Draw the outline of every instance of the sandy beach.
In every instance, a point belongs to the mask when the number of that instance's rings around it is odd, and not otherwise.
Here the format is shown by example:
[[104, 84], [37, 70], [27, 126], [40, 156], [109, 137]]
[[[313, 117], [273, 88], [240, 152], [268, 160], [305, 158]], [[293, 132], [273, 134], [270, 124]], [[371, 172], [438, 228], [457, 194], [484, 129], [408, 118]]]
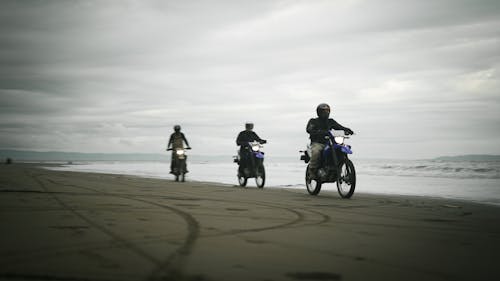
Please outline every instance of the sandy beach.
[[241, 187], [194, 182], [178, 183], [172, 181], [116, 175], [53, 171], [37, 168], [35, 164], [15, 164], [0, 166], [0, 280], [279, 280], [500, 280], [500, 207], [434, 198], [355, 194], [351, 200], [341, 199], [335, 192], [323, 192], [318, 196], [309, 196], [305, 190]]

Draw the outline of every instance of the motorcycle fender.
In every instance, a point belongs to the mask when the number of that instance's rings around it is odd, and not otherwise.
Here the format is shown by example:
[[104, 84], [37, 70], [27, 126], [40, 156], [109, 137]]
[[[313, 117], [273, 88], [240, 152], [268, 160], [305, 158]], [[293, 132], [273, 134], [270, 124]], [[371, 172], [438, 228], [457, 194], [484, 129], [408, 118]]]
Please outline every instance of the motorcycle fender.
[[353, 153], [351, 149], [349, 148], [351, 147], [345, 146], [341, 146], [341, 150], [342, 152], [347, 154], [351, 154]]

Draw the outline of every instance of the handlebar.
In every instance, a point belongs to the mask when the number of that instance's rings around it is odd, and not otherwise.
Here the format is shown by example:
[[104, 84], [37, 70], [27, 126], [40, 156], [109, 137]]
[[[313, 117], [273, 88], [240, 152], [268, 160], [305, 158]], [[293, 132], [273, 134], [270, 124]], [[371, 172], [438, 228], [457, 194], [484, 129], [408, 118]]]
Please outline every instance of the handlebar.
[[267, 142], [267, 140], [263, 140], [259, 141], [255, 140], [255, 141], [246, 142], [243, 144], [240, 145], [244, 146], [242, 145], [247, 146], [247, 145], [250, 146], [255, 143], [262, 144], [266, 144]]
[[[190, 150], [193, 148], [189, 147], [185, 147], [187, 148], [182, 148], [186, 150]], [[167, 148], [166, 152], [167, 151], [171, 151], [175, 149], [171, 148]]]
[[[353, 134], [348, 134], [343, 130], [334, 130], [332, 129], [327, 131], [328, 133], [326, 137], [329, 137], [327, 136], [331, 135], [335, 137], [341, 136], [342, 137], [349, 138], [349, 136], [351, 136], [355, 134], [353, 131]], [[334, 132], [343, 132], [339, 134], [340, 133], [335, 134]]]

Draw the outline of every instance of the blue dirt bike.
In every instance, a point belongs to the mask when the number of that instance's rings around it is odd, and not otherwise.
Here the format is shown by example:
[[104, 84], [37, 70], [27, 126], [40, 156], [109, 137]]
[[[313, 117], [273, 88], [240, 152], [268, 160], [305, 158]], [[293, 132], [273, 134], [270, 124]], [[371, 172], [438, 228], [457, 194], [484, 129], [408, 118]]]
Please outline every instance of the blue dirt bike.
[[[305, 180], [308, 193], [312, 195], [317, 195], [320, 191], [323, 183], [336, 182], [338, 193], [343, 198], [350, 198], [354, 193], [356, 182], [356, 174], [354, 166], [352, 162], [348, 157], [348, 154], [352, 154], [351, 146], [344, 143], [344, 140], [348, 138], [343, 131], [330, 130], [325, 138], [329, 140], [328, 141], [321, 156], [321, 165], [318, 171], [316, 178], [313, 179], [309, 173], [309, 166], [307, 166]], [[300, 151], [302, 154], [300, 159], [307, 163], [309, 163], [311, 152], [310, 154], [310, 149], [304, 151]]]
[[239, 151], [238, 155], [234, 157], [234, 162], [239, 165], [237, 174], [238, 180], [240, 186], [245, 187], [249, 178], [255, 178], [256, 183], [257, 187], [262, 188], [264, 187], [266, 177], [265, 173], [265, 169], [263, 163], [264, 159], [263, 144], [267, 142], [263, 140], [264, 141], [258, 142], [259, 141], [248, 142], [242, 153], [246, 154], [241, 156]]

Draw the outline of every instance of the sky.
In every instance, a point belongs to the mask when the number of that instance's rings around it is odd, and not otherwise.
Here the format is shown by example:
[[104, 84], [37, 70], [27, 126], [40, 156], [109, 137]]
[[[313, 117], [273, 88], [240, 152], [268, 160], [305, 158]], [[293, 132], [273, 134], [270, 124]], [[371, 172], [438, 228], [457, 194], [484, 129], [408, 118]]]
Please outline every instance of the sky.
[[230, 155], [236, 152], [235, 138], [247, 122], [253, 122], [258, 136], [269, 141], [264, 150], [271, 156], [296, 156], [309, 142], [305, 127], [308, 120], [316, 116], [316, 105], [324, 102], [331, 105], [333, 119], [357, 133], [348, 142], [353, 145], [354, 158], [430, 158], [445, 155], [481, 154], [500, 154], [500, 0], [446, 0], [424, 1], [409, 0], [251, 1], [31, 1], [0, 1], [0, 149], [119, 153], [164, 153], [173, 126], [179, 123], [193, 149], [190, 153], [202, 155]]

